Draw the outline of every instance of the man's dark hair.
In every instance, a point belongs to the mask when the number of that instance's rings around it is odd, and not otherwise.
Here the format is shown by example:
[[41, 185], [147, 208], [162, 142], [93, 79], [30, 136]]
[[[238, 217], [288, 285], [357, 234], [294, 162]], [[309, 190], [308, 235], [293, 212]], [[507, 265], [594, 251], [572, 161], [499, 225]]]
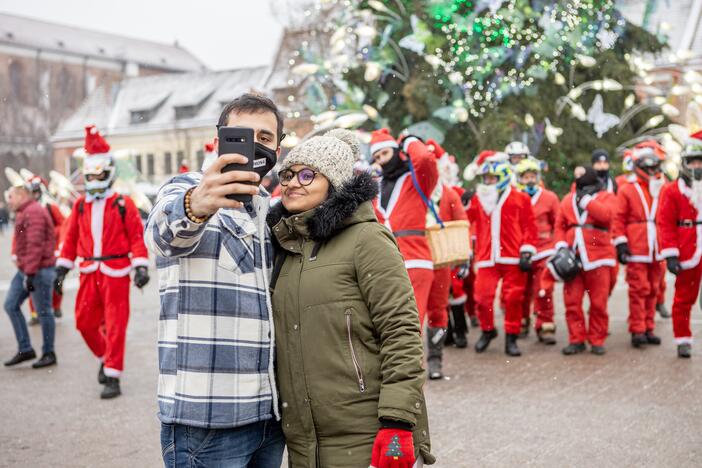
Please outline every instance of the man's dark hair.
[[283, 128], [284, 124], [282, 114], [274, 102], [269, 98], [265, 96], [251, 93], [247, 93], [238, 97], [224, 107], [220, 115], [217, 127], [227, 126], [230, 114], [251, 113], [257, 113], [272, 112], [275, 116], [277, 123], [277, 145], [279, 146], [283, 138]]

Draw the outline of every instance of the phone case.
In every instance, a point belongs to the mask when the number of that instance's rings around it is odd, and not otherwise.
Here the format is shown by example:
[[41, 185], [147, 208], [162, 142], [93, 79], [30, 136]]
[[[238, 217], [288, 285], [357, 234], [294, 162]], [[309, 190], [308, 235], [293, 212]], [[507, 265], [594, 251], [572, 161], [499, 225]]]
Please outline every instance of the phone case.
[[[218, 150], [218, 154], [221, 155], [234, 153], [243, 155], [248, 158], [247, 164], [228, 164], [222, 169], [222, 173], [236, 170], [254, 172], [254, 157], [255, 153], [254, 138], [254, 132], [252, 128], [236, 127], [219, 127], [218, 132], [219, 143]], [[253, 196], [246, 194], [231, 194], [226, 197], [231, 200], [235, 200], [243, 202], [250, 202]], [[245, 182], [250, 185], [257, 185], [252, 182]]]

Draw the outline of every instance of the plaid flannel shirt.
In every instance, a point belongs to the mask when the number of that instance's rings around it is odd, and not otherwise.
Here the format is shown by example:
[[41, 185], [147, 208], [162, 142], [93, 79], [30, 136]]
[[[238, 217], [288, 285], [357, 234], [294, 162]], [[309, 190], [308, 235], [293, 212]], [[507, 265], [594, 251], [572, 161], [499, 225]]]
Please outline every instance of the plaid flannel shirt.
[[159, 381], [158, 385], [159, 419], [164, 423], [175, 423], [207, 428], [233, 428], [279, 416], [274, 374], [274, 335], [271, 304], [268, 290], [272, 260], [270, 233], [265, 221], [270, 199], [264, 189], [245, 209], [221, 209], [204, 224], [192, 223], [184, 213], [184, 197], [187, 190], [198, 184], [202, 176], [198, 172], [176, 176], [162, 187], [145, 229], [145, 242], [156, 257], [159, 279], [160, 307], [159, 330]]

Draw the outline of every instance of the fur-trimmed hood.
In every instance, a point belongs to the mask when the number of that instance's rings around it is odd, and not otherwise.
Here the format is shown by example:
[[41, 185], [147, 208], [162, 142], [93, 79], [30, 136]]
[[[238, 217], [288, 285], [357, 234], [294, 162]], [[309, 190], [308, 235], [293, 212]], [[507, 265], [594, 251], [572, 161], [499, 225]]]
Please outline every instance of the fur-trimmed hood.
[[[370, 205], [359, 210], [363, 204], [372, 200], [378, 195], [378, 184], [372, 178], [370, 174], [364, 173], [352, 178], [331, 194], [328, 199], [316, 208], [305, 213], [298, 215], [305, 222], [306, 233], [312, 241], [323, 242], [333, 237], [349, 225], [361, 222], [375, 221], [375, 213]], [[271, 208], [267, 217], [267, 223], [272, 228], [284, 220], [288, 220], [292, 215], [285, 208], [281, 202]]]

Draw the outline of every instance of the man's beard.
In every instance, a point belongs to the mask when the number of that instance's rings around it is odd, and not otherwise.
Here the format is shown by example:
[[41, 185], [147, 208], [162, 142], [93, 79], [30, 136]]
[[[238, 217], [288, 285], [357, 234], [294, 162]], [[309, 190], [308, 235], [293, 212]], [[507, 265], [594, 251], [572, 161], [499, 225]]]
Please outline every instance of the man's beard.
[[692, 195], [691, 200], [694, 206], [698, 211], [702, 211], [702, 181], [692, 180]]
[[478, 184], [476, 193], [481, 204], [485, 212], [490, 215], [495, 208], [498, 202], [499, 194], [496, 185]]
[[659, 196], [661, 190], [665, 183], [665, 179], [661, 176], [662, 177], [657, 177], [651, 176], [648, 186], [650, 195], [655, 198]]

